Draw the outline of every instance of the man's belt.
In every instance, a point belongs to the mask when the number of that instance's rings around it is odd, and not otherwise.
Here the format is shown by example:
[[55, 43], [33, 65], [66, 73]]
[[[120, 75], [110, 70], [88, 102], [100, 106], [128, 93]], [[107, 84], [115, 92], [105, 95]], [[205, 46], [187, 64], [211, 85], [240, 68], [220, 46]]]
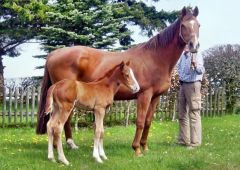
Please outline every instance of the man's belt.
[[179, 81], [181, 85], [184, 84], [189, 84], [197, 82], [202, 82], [199, 80], [191, 82], [187, 82], [179, 80]]

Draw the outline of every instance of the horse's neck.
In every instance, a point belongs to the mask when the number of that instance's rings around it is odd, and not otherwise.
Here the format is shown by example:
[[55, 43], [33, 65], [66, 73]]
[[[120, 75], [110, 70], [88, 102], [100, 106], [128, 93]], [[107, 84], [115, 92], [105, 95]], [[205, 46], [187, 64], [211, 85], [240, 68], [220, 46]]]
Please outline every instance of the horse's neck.
[[169, 73], [171, 73], [176, 64], [182, 53], [184, 49], [185, 45], [186, 44], [182, 44], [184, 43], [179, 39], [178, 34], [177, 35], [172, 42], [172, 43], [169, 44], [169, 48], [168, 46], [170, 52], [165, 56], [163, 56], [168, 63], [169, 65]]

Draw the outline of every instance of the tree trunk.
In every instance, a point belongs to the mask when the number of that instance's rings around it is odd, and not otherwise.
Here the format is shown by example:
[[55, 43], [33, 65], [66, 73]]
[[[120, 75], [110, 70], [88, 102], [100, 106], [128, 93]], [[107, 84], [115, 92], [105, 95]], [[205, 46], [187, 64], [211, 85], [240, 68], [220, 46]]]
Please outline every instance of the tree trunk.
[[4, 84], [4, 68], [2, 60], [3, 61], [2, 55], [0, 53], [0, 102], [4, 101], [3, 100], [3, 96]]

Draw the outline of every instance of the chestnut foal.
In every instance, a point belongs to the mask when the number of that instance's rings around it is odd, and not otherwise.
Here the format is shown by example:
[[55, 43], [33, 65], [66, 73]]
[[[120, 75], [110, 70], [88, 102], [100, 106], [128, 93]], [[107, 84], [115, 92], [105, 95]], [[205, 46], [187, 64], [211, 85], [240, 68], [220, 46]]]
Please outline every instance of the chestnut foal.
[[75, 104], [80, 105], [80, 107], [94, 111], [95, 119], [95, 134], [94, 141], [93, 156], [97, 162], [102, 163], [102, 159], [107, 159], [103, 147], [103, 136], [104, 132], [103, 121], [105, 113], [106, 108], [110, 106], [113, 102], [114, 96], [122, 84], [128, 87], [134, 93], [138, 92], [140, 88], [136, 80], [132, 70], [129, 66], [129, 62], [127, 63], [122, 62], [106, 73], [104, 77], [101, 78], [96, 81], [87, 83], [74, 80], [65, 79], [56, 83], [49, 88], [47, 95], [47, 104], [45, 110], [46, 114], [51, 114], [50, 119], [47, 124], [48, 142], [48, 159], [55, 161], [53, 151], [53, 142], [57, 144], [58, 157], [59, 161], [66, 165], [70, 164], [69, 163], [64, 154], [62, 146], [61, 135], [63, 128], [65, 123], [69, 117], [73, 109]]

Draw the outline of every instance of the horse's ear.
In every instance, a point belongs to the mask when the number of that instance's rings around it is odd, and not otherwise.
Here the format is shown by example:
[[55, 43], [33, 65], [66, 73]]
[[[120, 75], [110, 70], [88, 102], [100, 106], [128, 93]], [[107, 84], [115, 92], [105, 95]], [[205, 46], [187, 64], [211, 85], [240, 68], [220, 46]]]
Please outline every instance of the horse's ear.
[[120, 64], [120, 69], [123, 69], [125, 64], [123, 60]]
[[193, 14], [196, 18], [198, 16], [199, 12], [199, 10], [197, 6], [196, 6], [193, 11]]
[[185, 6], [184, 6], [181, 13], [181, 18], [182, 18], [187, 14], [187, 10]]
[[130, 65], [130, 61], [127, 61], [126, 65], [129, 66]]

